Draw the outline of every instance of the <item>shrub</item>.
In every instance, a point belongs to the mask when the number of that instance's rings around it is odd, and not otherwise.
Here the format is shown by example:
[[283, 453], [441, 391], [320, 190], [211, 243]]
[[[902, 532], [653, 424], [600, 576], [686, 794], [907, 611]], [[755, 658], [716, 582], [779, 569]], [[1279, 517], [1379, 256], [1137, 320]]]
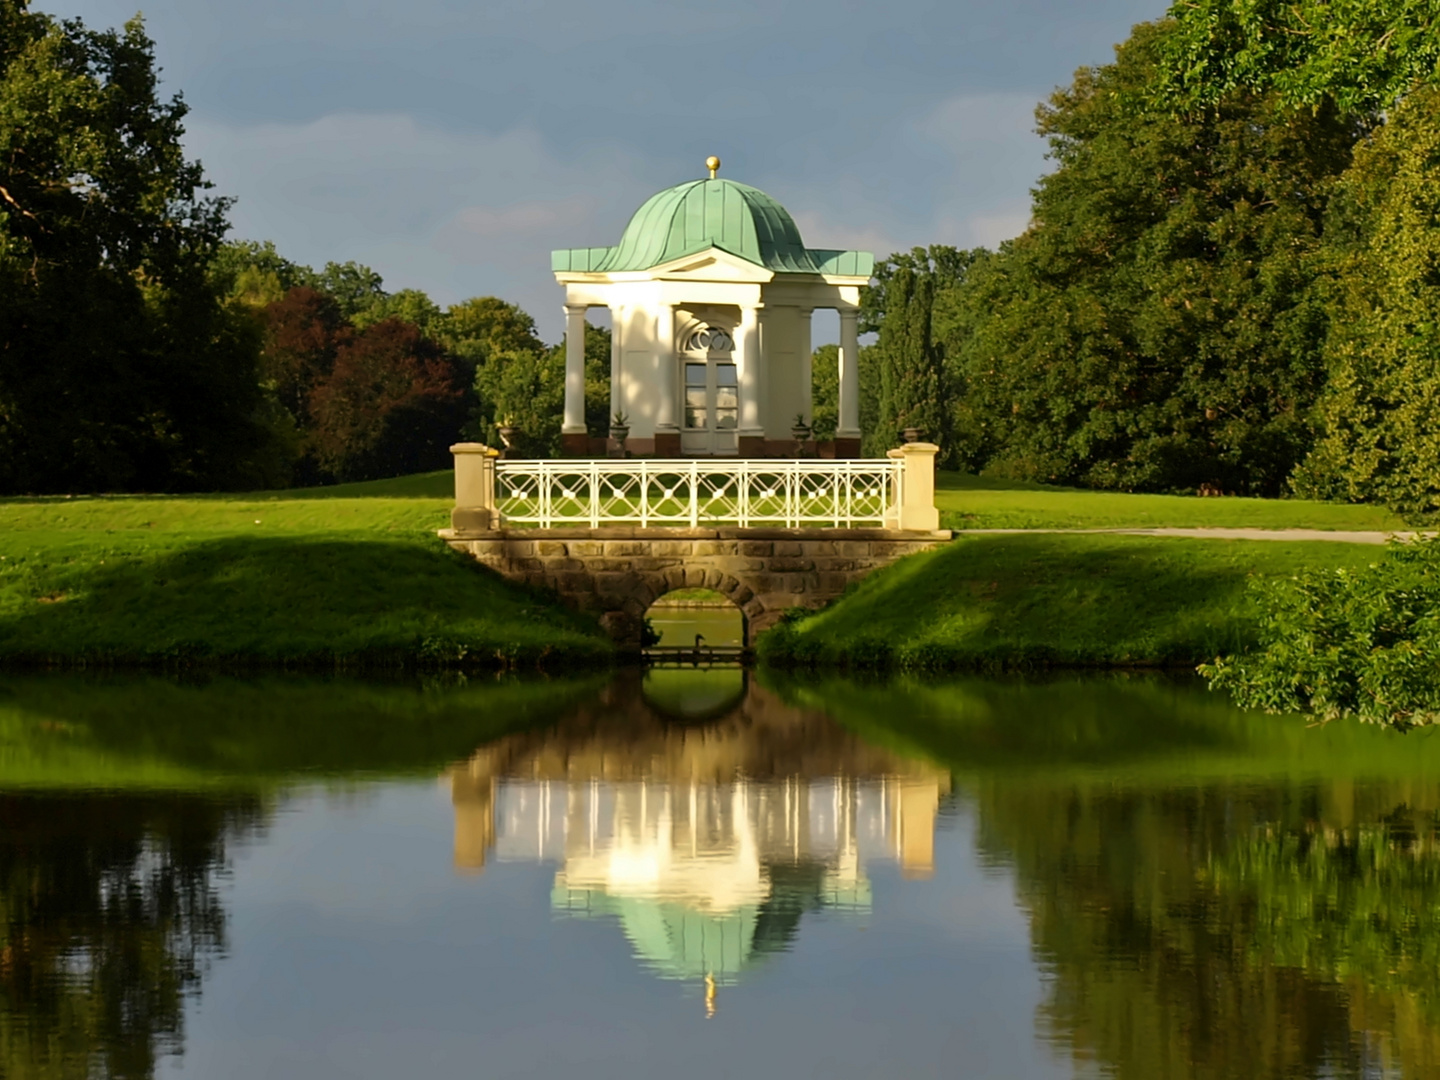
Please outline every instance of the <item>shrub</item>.
[[1218, 659], [1199, 668], [1213, 688], [1228, 690], [1240, 706], [1268, 711], [1309, 714], [1325, 720], [1350, 717], [1403, 729], [1440, 722], [1440, 554], [1440, 539], [1392, 544], [1380, 561], [1360, 570], [1313, 571], [1284, 581], [1257, 584], [1263, 617], [1258, 650]]

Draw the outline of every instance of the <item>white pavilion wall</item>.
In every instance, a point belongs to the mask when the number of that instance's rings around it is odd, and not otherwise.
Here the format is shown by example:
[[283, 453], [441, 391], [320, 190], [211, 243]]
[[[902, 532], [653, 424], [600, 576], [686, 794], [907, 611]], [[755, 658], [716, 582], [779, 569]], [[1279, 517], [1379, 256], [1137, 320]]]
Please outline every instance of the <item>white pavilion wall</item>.
[[786, 306], [766, 306], [762, 327], [762, 350], [765, 360], [765, 376], [762, 401], [762, 417], [766, 440], [790, 443], [793, 420], [800, 412], [810, 417], [810, 404], [806, 387], [802, 386], [803, 362], [810, 352], [809, 332], [810, 323], [800, 307]]
[[618, 387], [618, 392], [612, 391], [612, 403], [627, 415], [630, 427], [630, 445], [633, 450], [643, 453], [649, 452], [654, 436], [663, 384], [658, 364], [655, 337], [656, 315], [652, 305], [636, 305], [620, 309], [614, 317], [615, 349], [618, 356], [619, 372], [612, 371], [612, 387]]

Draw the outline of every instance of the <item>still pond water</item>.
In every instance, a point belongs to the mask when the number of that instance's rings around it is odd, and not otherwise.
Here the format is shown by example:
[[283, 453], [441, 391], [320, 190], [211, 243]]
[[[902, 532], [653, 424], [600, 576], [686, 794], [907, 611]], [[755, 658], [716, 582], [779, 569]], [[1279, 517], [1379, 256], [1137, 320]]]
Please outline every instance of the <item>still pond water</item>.
[[570, 681], [233, 679], [6, 677], [0, 680], [0, 1077], [748, 1077], [1440, 1077], [1440, 743], [1435, 736], [1240, 715], [1197, 686], [1146, 679], [908, 682], [799, 681], [735, 671], [656, 670]]

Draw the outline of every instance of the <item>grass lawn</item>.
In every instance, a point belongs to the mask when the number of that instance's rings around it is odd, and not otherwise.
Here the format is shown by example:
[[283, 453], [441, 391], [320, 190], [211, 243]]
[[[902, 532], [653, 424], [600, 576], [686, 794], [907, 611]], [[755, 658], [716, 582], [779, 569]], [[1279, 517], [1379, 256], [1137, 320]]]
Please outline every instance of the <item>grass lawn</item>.
[[1044, 534], [962, 537], [946, 547], [905, 559], [866, 578], [831, 607], [760, 638], [760, 657], [778, 665], [934, 670], [1050, 666], [1189, 665], [1250, 644], [1256, 623], [1248, 583], [1255, 576], [1286, 576], [1306, 567], [1362, 566], [1378, 558], [1382, 550], [1373, 546], [1315, 542], [1233, 541]]
[[990, 479], [945, 471], [938, 477], [936, 504], [941, 513], [941, 527], [955, 530], [993, 528], [1107, 528], [1198, 527], [1383, 531], [1408, 529], [1405, 521], [1383, 507], [1285, 499], [1217, 498], [1101, 492]]
[[441, 665], [504, 666], [550, 661], [591, 662], [608, 658], [610, 647], [597, 626], [491, 574], [442, 545], [434, 531], [447, 524], [452, 490], [449, 471], [373, 483], [271, 493], [185, 497], [112, 496], [0, 500], [0, 664], [282, 664], [337, 667]]

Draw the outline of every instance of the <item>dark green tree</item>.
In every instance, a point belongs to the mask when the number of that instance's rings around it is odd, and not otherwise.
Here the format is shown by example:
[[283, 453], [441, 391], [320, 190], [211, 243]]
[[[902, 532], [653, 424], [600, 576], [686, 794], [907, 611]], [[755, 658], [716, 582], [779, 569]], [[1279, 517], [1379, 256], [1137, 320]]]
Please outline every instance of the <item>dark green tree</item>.
[[932, 338], [932, 320], [935, 291], [934, 275], [914, 272], [909, 266], [900, 266], [885, 285], [885, 316], [880, 326], [878, 344], [881, 379], [878, 418], [872, 441], [876, 450], [897, 444], [903, 429], [917, 428], [926, 439], [944, 443], [941, 367]]
[[91, 32], [80, 23], [30, 11], [25, 0], [0, 0], [0, 491], [171, 490], [264, 485], [262, 460], [270, 434], [255, 368], [258, 342], [253, 323], [227, 308], [207, 273], [226, 227], [226, 200], [209, 197], [200, 164], [185, 159], [181, 142], [186, 107], [178, 97], [165, 102], [158, 96], [153, 47], [137, 18], [120, 31]]
[[1328, 203], [1368, 118], [1343, 115], [1328, 103], [1299, 112], [1274, 99], [1236, 91], [1215, 107], [1179, 115], [1148, 103], [1160, 74], [1157, 58], [1173, 24], [1139, 25], [1109, 66], [1083, 69], [1038, 112], [1039, 131], [1049, 137], [1055, 169], [1036, 189], [1032, 225], [1022, 236], [970, 268], [958, 320], [968, 330], [951, 379], [961, 390], [954, 417], [968, 465], [1022, 478], [1109, 488], [1278, 494], [1311, 444], [1310, 409], [1326, 376], [1321, 354], [1328, 326], [1327, 293], [1317, 285]]
[[1295, 475], [1295, 488], [1312, 497], [1385, 502], [1408, 516], [1429, 517], [1440, 510], [1440, 274], [1440, 89], [1419, 88], [1390, 111], [1385, 124], [1361, 144], [1337, 198], [1330, 235], [1335, 317], [1327, 343], [1329, 379], [1316, 412], [1321, 435], [1314, 451]]
[[1434, 82], [1440, 67], [1440, 8], [1431, 0], [1246, 0], [1177, 0], [1169, 10], [1177, 30], [1164, 41], [1162, 79], [1156, 84], [1162, 104], [1210, 107], [1235, 90], [1274, 92], [1296, 106], [1315, 107], [1331, 100], [1347, 111], [1364, 112], [1391, 106], [1418, 82]]

